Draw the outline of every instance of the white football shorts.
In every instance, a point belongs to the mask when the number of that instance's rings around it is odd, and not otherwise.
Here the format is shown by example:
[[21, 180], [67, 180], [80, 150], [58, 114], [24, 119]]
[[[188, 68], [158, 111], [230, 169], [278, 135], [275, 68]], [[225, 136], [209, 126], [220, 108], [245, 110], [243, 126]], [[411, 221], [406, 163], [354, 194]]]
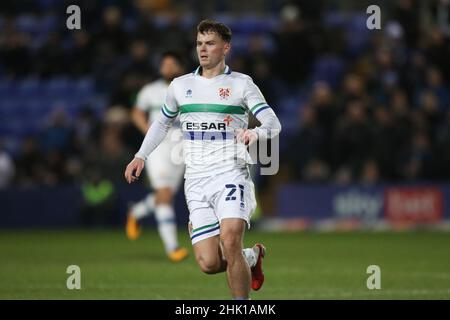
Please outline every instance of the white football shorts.
[[192, 225], [191, 242], [194, 244], [204, 239], [220, 234], [220, 224], [223, 218], [239, 218], [245, 220], [250, 229], [250, 217], [256, 207], [256, 202], [254, 185], [249, 173], [248, 169], [237, 169], [213, 176], [200, 178], [186, 178], [185, 183], [185, 192], [186, 200], [190, 214], [189, 218]]

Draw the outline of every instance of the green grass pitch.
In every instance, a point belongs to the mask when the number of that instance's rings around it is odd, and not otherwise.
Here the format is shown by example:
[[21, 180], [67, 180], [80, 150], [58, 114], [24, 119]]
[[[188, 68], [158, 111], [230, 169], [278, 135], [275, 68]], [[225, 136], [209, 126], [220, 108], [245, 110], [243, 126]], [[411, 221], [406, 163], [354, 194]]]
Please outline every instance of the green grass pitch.
[[[177, 265], [166, 260], [158, 234], [154, 230], [146, 229], [137, 241], [131, 242], [126, 239], [122, 230], [78, 231], [0, 231], [0, 299], [230, 299], [225, 274], [211, 275], [202, 274], [195, 263], [187, 233], [179, 233], [180, 241], [189, 248], [192, 256]], [[246, 247], [258, 241], [264, 242], [268, 250], [264, 266], [266, 281], [262, 289], [251, 294], [253, 300], [266, 299], [450, 299], [450, 234], [443, 232], [430, 232], [372, 233], [368, 232], [332, 233], [303, 232], [295, 233], [265, 233], [252, 230], [246, 233], [245, 241]], [[67, 275], [66, 268], [70, 265], [78, 265], [81, 269], [81, 290], [67, 290], [66, 285]], [[368, 290], [366, 286], [367, 275], [366, 270], [369, 265], [378, 265], [381, 269], [381, 290]]]

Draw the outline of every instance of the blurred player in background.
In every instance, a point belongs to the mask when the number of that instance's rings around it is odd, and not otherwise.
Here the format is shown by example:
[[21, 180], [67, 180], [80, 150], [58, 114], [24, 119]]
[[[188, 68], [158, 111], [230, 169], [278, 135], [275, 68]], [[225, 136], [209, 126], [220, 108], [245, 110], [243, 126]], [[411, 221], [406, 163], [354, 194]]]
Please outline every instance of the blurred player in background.
[[[164, 138], [176, 117], [180, 114], [184, 141], [183, 148], [186, 165], [185, 182], [185, 194], [190, 214], [190, 234], [197, 262], [204, 273], [213, 274], [226, 271], [231, 294], [234, 299], [249, 299], [250, 288], [259, 291], [264, 281], [264, 275], [262, 269], [262, 259], [265, 254], [265, 247], [261, 244], [257, 244], [252, 248], [243, 249], [243, 239], [246, 226], [250, 226], [250, 217], [256, 206], [254, 186], [249, 173], [247, 145], [276, 136], [281, 130], [280, 122], [258, 88], [249, 76], [231, 70], [225, 63], [225, 58], [231, 48], [231, 30], [224, 24], [209, 20], [204, 20], [198, 25], [196, 47], [200, 66], [193, 72], [173, 80], [168, 89], [165, 102], [161, 109], [161, 114], [147, 133], [140, 149], [126, 169], [125, 178], [130, 183], [138, 179], [144, 166], [146, 157], [155, 149]], [[253, 129], [248, 129], [248, 113], [252, 112], [262, 125]]]
[[[177, 236], [177, 231], [173, 199], [182, 181], [184, 170], [184, 163], [173, 158], [180, 145], [182, 136], [178, 121], [176, 121], [163, 141], [147, 159], [146, 172], [151, 185], [155, 191], [139, 202], [130, 207], [127, 219], [126, 232], [128, 239], [135, 240], [140, 236], [141, 228], [138, 221], [154, 212], [160, 236], [163, 242], [165, 250], [170, 260], [177, 262], [182, 260], [188, 256], [188, 250], [179, 247]], [[164, 102], [168, 86], [173, 79], [185, 73], [181, 57], [176, 52], [165, 52], [162, 57], [159, 70], [161, 78], [143, 87], [137, 96], [136, 104], [132, 111], [131, 117], [133, 122], [140, 131], [145, 135], [148, 131], [151, 122], [156, 119]]]

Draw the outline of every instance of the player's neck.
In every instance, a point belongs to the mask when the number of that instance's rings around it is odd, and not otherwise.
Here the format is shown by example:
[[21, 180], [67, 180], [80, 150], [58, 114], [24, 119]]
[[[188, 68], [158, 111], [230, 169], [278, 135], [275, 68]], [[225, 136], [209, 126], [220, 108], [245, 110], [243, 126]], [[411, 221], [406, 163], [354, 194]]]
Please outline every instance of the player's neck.
[[202, 76], [209, 79], [213, 78], [223, 73], [225, 69], [225, 61], [222, 61], [215, 66], [211, 68], [202, 67]]

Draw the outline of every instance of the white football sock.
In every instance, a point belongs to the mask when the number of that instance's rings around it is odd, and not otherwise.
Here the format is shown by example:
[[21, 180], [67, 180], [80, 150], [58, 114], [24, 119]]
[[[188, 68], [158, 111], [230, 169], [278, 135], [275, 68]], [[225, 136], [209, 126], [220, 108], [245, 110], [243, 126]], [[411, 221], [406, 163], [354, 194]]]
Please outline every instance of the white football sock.
[[139, 202], [133, 205], [131, 209], [131, 213], [135, 219], [136, 218], [138, 220], [144, 217], [149, 215], [154, 210], [155, 206], [155, 195], [152, 193], [145, 198]]
[[[250, 268], [252, 268], [256, 265], [258, 256], [259, 254], [259, 250], [257, 247], [254, 249], [255, 248], [247, 248], [243, 249], [243, 253], [246, 260]], [[255, 249], [258, 251], [258, 252], [255, 252]]]
[[164, 245], [166, 253], [169, 253], [178, 248], [177, 231], [175, 216], [174, 210], [172, 206], [166, 204], [156, 205], [155, 213], [155, 217], [158, 225], [158, 229], [159, 233]]

